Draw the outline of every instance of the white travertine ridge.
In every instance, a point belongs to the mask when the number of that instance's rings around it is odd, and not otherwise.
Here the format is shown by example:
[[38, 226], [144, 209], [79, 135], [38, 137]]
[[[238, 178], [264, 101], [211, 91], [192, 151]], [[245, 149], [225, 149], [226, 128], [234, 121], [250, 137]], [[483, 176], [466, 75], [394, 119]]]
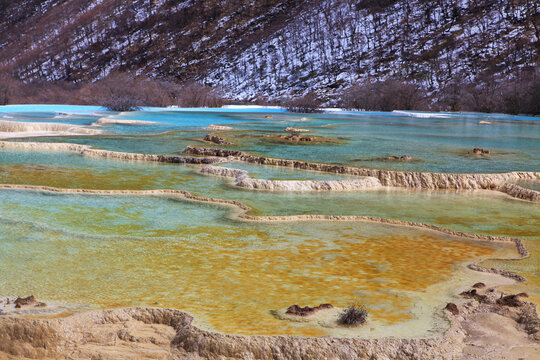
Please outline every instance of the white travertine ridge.
[[201, 156], [209, 156], [225, 158], [229, 161], [236, 161], [256, 164], [286, 167], [298, 169], [365, 177], [372, 177], [378, 179], [381, 185], [386, 186], [425, 189], [441, 189], [474, 190], [480, 189], [498, 191], [502, 191], [511, 196], [522, 194], [518, 198], [535, 202], [540, 201], [537, 191], [525, 189], [520, 191], [515, 188], [511, 192], [510, 187], [504, 184], [527, 180], [540, 181], [540, 172], [524, 172], [518, 171], [505, 173], [479, 174], [434, 173], [424, 172], [414, 172], [361, 168], [321, 163], [317, 163], [295, 160], [270, 158], [251, 155], [240, 151], [224, 149], [215, 149], [190, 146], [185, 149], [186, 154]]
[[230, 177], [235, 179], [235, 185], [241, 187], [249, 189], [276, 191], [356, 191], [381, 188], [382, 186], [377, 178], [368, 177], [352, 180], [323, 180], [319, 181], [307, 180], [277, 180], [257, 179], [250, 177], [248, 172], [244, 170], [228, 168], [216, 166], [205, 166], [199, 171], [203, 174], [226, 177]]
[[151, 121], [137, 120], [117, 119], [105, 117], [99, 119], [93, 123], [92, 122], [92, 126], [95, 126], [109, 124], [131, 125], [143, 125], [158, 124], [157, 122]]
[[42, 136], [55, 135], [59, 136], [74, 135], [95, 135], [104, 133], [101, 130], [91, 129], [87, 127], [79, 125], [55, 123], [35, 122], [24, 122], [0, 120], [0, 139], [5, 138], [27, 137], [36, 136]]

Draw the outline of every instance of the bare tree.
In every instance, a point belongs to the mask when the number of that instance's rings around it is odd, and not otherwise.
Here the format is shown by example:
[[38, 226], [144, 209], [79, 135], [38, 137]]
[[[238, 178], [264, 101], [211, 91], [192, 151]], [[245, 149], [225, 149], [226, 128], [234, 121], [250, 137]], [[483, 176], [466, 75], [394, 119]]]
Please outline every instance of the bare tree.
[[18, 82], [13, 79], [9, 78], [0, 78], [0, 105], [6, 105], [12, 103], [13, 97], [19, 86]]
[[178, 105], [184, 107], [220, 107], [224, 105], [224, 100], [219, 91], [208, 86], [202, 85], [196, 82], [192, 82], [187, 84], [182, 87], [178, 94]]
[[321, 101], [315, 93], [309, 93], [304, 96], [296, 98], [284, 100], [284, 105], [288, 110], [293, 112], [308, 113], [318, 112], [321, 105]]
[[377, 110], [381, 111], [404, 110], [422, 110], [428, 108], [427, 98], [423, 89], [414, 84], [393, 79], [374, 82], [368, 81], [354, 85], [344, 91], [342, 96], [341, 101], [343, 107], [349, 109]]

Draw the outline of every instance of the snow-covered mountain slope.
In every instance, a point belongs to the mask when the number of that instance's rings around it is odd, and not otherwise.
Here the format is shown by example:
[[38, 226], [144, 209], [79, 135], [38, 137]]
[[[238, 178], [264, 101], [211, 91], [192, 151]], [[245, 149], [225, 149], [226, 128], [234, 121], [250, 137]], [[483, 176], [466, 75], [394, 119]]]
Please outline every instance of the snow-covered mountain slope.
[[241, 96], [252, 97], [258, 94], [269, 94], [278, 95], [316, 91], [320, 93], [331, 93], [358, 80], [371, 77], [402, 76], [422, 83], [429, 88], [438, 89], [441, 85], [456, 79], [473, 81], [484, 72], [506, 76], [520, 68], [533, 66], [538, 59], [538, 35], [540, 2], [530, 1], [479, 1], [473, 0], [397, 1], [385, 8], [371, 9], [359, 7], [357, 2], [338, 0], [326, 0], [309, 10], [277, 32], [269, 39], [257, 43], [241, 53], [221, 60], [219, 65], [206, 76], [205, 80], [218, 84], [226, 84]]
[[418, 82], [435, 92], [443, 85], [453, 80], [472, 81], [486, 75], [509, 77], [525, 68], [534, 68], [538, 62], [540, 27], [540, 2], [532, 0], [358, 0], [318, 0], [314, 1], [244, 0], [137, 0], [128, 2], [119, 0], [55, 0], [41, 1], [0, 1], [0, 66], [22, 79], [86, 81], [102, 78], [113, 70], [130, 70], [153, 77], [175, 78], [181, 81], [196, 80], [224, 88], [229, 95], [236, 98], [273, 97], [304, 94], [313, 91], [330, 98], [342, 89], [360, 79], [399, 76]]

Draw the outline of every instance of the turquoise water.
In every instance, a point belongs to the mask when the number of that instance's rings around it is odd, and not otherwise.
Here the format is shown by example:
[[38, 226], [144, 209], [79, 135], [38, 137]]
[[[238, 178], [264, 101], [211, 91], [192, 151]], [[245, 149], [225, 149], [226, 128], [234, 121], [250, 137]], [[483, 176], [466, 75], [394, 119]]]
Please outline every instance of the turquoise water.
[[[47, 153], [24, 151], [1, 151], [2, 160], [0, 182], [51, 186], [63, 188], [120, 189], [179, 189], [191, 192], [195, 195], [241, 201], [253, 208], [252, 214], [264, 215], [330, 214], [341, 215], [368, 215], [438, 224], [460, 230], [505, 235], [514, 235], [521, 230], [531, 232], [535, 231], [540, 215], [540, 205], [513, 199], [501, 194], [487, 192], [427, 191], [398, 189], [362, 192], [329, 193], [325, 192], [298, 193], [259, 191], [250, 191], [232, 186], [227, 178], [199, 175], [200, 166], [123, 161], [84, 157], [74, 153], [66, 152]], [[334, 175], [309, 171], [296, 171], [284, 168], [235, 163], [225, 163], [220, 166], [244, 169], [257, 178], [326, 180], [330, 178], [341, 178]]]
[[21, 139], [16, 139], [13, 141], [46, 142], [62, 142], [81, 144], [114, 151], [138, 153], [171, 155], [181, 153], [189, 145], [197, 145], [202, 146], [207, 144], [201, 140], [209, 131], [180, 131], [178, 132], [171, 132], [158, 135], [145, 136], [121, 135], [108, 135], [87, 137], [85, 136], [61, 137], [45, 137]]
[[[177, 112], [140, 112], [112, 114], [111, 119], [157, 121], [154, 125], [126, 125], [110, 124], [99, 127], [113, 135], [121, 135], [125, 137], [94, 138], [44, 138], [36, 141], [84, 143], [118, 151], [172, 154], [181, 151], [188, 145], [203, 145], [213, 147], [217, 145], [201, 143], [200, 139], [209, 131], [203, 129], [211, 124], [229, 124], [239, 131], [222, 133], [236, 145], [228, 147], [266, 156], [351, 165], [353, 166], [414, 171], [467, 173], [486, 173], [516, 171], [536, 171], [540, 166], [540, 123], [534, 118], [487, 115], [450, 115], [446, 118], [419, 118], [391, 113], [373, 113], [303, 115], [283, 113], [239, 113]], [[265, 140], [264, 135], [284, 134], [285, 127], [305, 128], [311, 131], [308, 135], [320, 136], [340, 141], [337, 145], [273, 143]], [[489, 155], [474, 155], [471, 150], [477, 147], [491, 150]], [[384, 160], [391, 156], [412, 156], [412, 161]], [[76, 116], [72, 122], [80, 124], [87, 121]], [[160, 134], [171, 131], [175, 133], [152, 137], [145, 136], [149, 134]], [[479, 124], [488, 120], [491, 124]]]
[[[319, 115], [310, 117], [309, 120], [301, 123], [287, 122], [276, 124], [274, 130], [282, 130], [286, 127], [291, 126], [312, 130], [312, 134], [316, 135], [343, 139], [346, 143], [342, 145], [295, 145], [281, 144], [277, 146], [256, 140], [244, 145], [239, 145], [240, 149], [267, 156], [308, 160], [312, 161], [347, 164], [356, 166], [402, 170], [463, 173], [470, 172], [500, 172], [516, 170], [535, 171], [540, 167], [540, 123], [529, 121], [490, 120], [491, 124], [480, 124], [477, 118], [427, 119], [403, 117], [365, 116], [352, 116], [348, 117]], [[408, 155], [417, 160], [410, 162], [392, 162], [379, 160], [390, 155]], [[471, 153], [474, 147], [486, 148], [492, 152], [489, 156], [476, 156]], [[269, 129], [267, 124], [240, 126], [244, 129], [253, 128], [264, 131]], [[332, 127], [319, 127], [328, 125]]]
[[[407, 335], [408, 329], [418, 329], [418, 337], [435, 327], [433, 317], [440, 309], [433, 306], [452, 300], [452, 290], [479, 275], [464, 271], [460, 265], [482, 257], [516, 255], [508, 246], [492, 247], [413, 229], [365, 223], [327, 221], [263, 223], [240, 221], [227, 207], [160, 196], [123, 196], [63, 195], [30, 191], [0, 190], [0, 295], [23, 295], [30, 291], [42, 298], [102, 308], [143, 305], [181, 308], [193, 312], [199, 320], [220, 331], [245, 334], [338, 335], [352, 335], [307, 324], [291, 324], [273, 319], [268, 311], [298, 303], [309, 306], [328, 301], [342, 307], [359, 300], [368, 306], [376, 330], [361, 336]], [[235, 130], [219, 134], [236, 143], [227, 147], [275, 157], [393, 169], [453, 172], [539, 171], [540, 159], [540, 128], [536, 118], [477, 114], [338, 113], [307, 115], [275, 112], [157, 111], [111, 114], [96, 108], [22, 107], [25, 112], [0, 112], [0, 120], [58, 122], [87, 126], [102, 117], [124, 120], [156, 121], [149, 125], [102, 125], [108, 134], [98, 136], [30, 138], [15, 141], [72, 142], [117, 151], [159, 154], [178, 154], [188, 145], [218, 146], [201, 141], [209, 124], [230, 124]], [[202, 175], [199, 166], [137, 162], [85, 157], [73, 152], [0, 150], [0, 183], [111, 190], [180, 189], [199, 196], [240, 201], [251, 207], [250, 215], [362, 215], [427, 223], [468, 232], [523, 238], [532, 257], [517, 261], [489, 260], [488, 264], [522, 274], [529, 280], [519, 289], [540, 297], [539, 238], [540, 206], [493, 192], [426, 191], [397, 189], [343, 193], [314, 192], [307, 193], [252, 191], [235, 187], [229, 179]], [[246, 170], [255, 178], [309, 180], [349, 179], [339, 175], [232, 162], [219, 165]], [[307, 134], [338, 140], [338, 145], [301, 145], [271, 142], [263, 136], [280, 135], [289, 126], [311, 130]], [[381, 157], [406, 154], [415, 158], [412, 162], [383, 161]], [[490, 148], [490, 156], [466, 154], [474, 147]], [[432, 305], [415, 310], [424, 298], [430, 299]], [[522, 183], [525, 187], [538, 189], [538, 183]]]
[[[23, 104], [21, 105], [8, 105], [0, 106], [0, 113], [40, 112], [49, 112], [73, 114], [90, 114], [96, 112], [101, 112], [105, 110], [103, 107], [99, 106], [64, 105], [40, 104]], [[171, 108], [149, 107], [142, 107], [140, 111], [149, 112], [171, 111], [194, 112], [201, 112], [201, 111], [214, 113], [235, 112], [269, 112], [273, 113], [285, 111], [283, 109], [271, 107], [241, 107], [228, 106], [230, 107], [218, 108]]]

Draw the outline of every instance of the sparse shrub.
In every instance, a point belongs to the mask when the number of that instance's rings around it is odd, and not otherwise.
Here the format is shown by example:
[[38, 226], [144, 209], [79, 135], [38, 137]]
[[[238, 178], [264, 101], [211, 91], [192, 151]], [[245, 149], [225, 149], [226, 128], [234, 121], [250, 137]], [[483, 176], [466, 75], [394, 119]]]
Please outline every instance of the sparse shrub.
[[63, 81], [52, 82], [34, 81], [26, 84], [19, 80], [8, 77], [0, 78], [0, 105], [29, 103], [38, 104], [54, 104], [73, 103], [74, 96], [79, 88], [79, 85]]
[[321, 102], [317, 95], [313, 93], [309, 93], [302, 97], [285, 100], [284, 104], [287, 109], [292, 112], [307, 113], [311, 113], [318, 112], [321, 105]]
[[224, 105], [224, 100], [219, 91], [210, 87], [194, 82], [184, 85], [179, 91], [178, 96], [178, 105], [182, 107], [220, 107]]
[[0, 105], [6, 105], [12, 103], [14, 99], [15, 94], [17, 91], [20, 85], [18, 82], [13, 79], [9, 78], [0, 78]]
[[151, 106], [164, 107], [172, 104], [174, 95], [177, 90], [175, 84], [160, 81], [141, 77], [137, 78], [128, 73], [113, 73], [106, 78], [86, 87], [80, 92], [79, 96], [81, 103], [94, 104], [99, 104], [111, 111], [130, 111], [137, 110], [143, 106]]
[[424, 90], [415, 84], [392, 79], [388, 80], [372, 82], [368, 81], [354, 85], [343, 91], [341, 99], [342, 106], [347, 109], [357, 109], [377, 111], [408, 110], [423, 110], [429, 108]]
[[115, 73], [108, 76], [108, 77], [89, 86], [88, 92], [84, 97], [92, 103], [101, 105], [111, 111], [134, 111], [139, 109], [143, 105], [144, 99], [139, 88], [136, 80], [127, 73]]
[[513, 114], [540, 114], [540, 77], [533, 72], [529, 71], [523, 71], [523, 73], [519, 74], [513, 79], [499, 79], [492, 75], [485, 75], [479, 76], [475, 83], [464, 83], [457, 80], [453, 81], [443, 88], [439, 97], [439, 104], [441, 109], [454, 111], [493, 112], [497, 112]]
[[353, 326], [361, 325], [365, 323], [367, 319], [368, 314], [366, 309], [362, 306], [357, 304], [353, 304], [342, 312], [338, 318], [338, 322], [340, 325]]

